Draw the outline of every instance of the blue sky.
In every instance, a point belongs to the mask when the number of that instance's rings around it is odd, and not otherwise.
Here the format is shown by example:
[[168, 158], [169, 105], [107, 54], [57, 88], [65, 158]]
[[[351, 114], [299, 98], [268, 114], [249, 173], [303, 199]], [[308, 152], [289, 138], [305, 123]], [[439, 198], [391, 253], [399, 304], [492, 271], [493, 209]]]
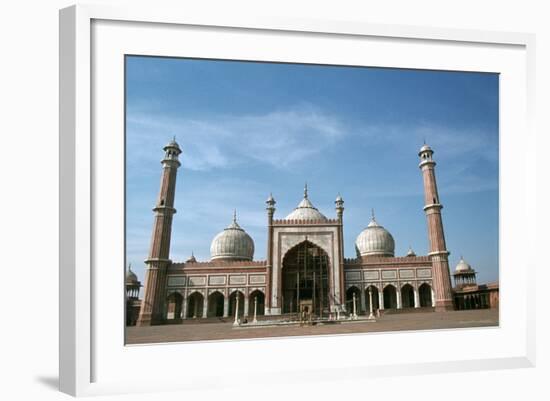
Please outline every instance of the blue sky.
[[171, 250], [171, 259], [182, 262], [193, 253], [200, 260], [208, 260], [210, 243], [213, 237], [231, 222], [233, 209], [237, 209], [239, 224], [255, 239], [255, 260], [265, 260], [267, 238], [265, 201], [271, 191], [277, 202], [275, 218], [285, 218], [302, 199], [304, 181], [308, 183], [310, 200], [326, 217], [335, 217], [334, 201], [339, 191], [345, 200], [344, 229], [346, 257], [354, 257], [354, 240], [369, 222], [372, 207], [379, 223], [391, 231], [396, 243], [396, 256], [404, 255], [410, 244], [419, 256], [428, 252], [426, 220], [423, 211], [423, 187], [417, 152], [424, 140], [433, 148], [446, 236], [452, 270], [462, 255], [479, 273], [477, 282], [498, 281], [498, 74], [244, 62], [159, 58], [131, 56], [126, 59], [127, 104], [126, 161], [127, 259], [142, 281], [153, 221], [153, 208], [158, 191], [161, 171], [162, 147], [175, 135], [182, 151], [177, 184]]

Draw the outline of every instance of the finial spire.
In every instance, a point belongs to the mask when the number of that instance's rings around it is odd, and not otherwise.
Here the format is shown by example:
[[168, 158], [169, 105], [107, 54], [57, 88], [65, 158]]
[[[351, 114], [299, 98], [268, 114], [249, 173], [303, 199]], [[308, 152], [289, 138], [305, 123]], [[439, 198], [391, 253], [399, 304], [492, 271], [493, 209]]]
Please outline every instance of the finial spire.
[[375, 215], [374, 208], [372, 208], [371, 211], [371, 217], [372, 221], [375, 221]]
[[304, 191], [304, 198], [307, 199], [308, 197], [308, 191], [307, 182], [305, 182]]
[[235, 223], [237, 222], [237, 218], [236, 209], [234, 209], [233, 218], [233, 222]]

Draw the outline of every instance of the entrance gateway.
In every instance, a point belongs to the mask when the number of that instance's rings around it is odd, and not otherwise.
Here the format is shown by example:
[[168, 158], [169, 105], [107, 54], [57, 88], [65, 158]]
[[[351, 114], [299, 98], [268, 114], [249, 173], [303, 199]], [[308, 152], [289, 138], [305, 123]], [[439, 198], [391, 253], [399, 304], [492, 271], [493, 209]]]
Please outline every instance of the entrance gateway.
[[283, 260], [282, 279], [282, 306], [283, 314], [294, 313], [302, 313], [307, 309], [306, 313], [310, 313], [317, 317], [329, 316], [329, 259], [327, 253], [321, 248], [306, 240], [292, 248], [285, 256]]

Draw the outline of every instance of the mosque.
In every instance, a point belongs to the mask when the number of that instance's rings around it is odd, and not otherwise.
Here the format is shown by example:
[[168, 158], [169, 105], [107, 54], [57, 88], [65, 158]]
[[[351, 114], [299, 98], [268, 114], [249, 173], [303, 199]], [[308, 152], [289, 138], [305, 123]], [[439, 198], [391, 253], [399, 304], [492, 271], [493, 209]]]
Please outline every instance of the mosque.
[[339, 194], [335, 200], [335, 217], [327, 217], [314, 206], [305, 187], [302, 199], [294, 210], [283, 219], [275, 219], [276, 202], [271, 194], [266, 201], [267, 253], [265, 260], [254, 260], [254, 241], [239, 224], [235, 214], [229, 225], [214, 237], [210, 247], [211, 257], [209, 261], [199, 261], [193, 256], [184, 262], [172, 262], [169, 255], [177, 173], [181, 151], [177, 141], [173, 140], [164, 147], [160, 190], [154, 210], [154, 222], [149, 254], [145, 262], [147, 266], [142, 300], [138, 300], [141, 284], [130, 268], [126, 277], [127, 309], [126, 324], [142, 326], [169, 323], [180, 323], [187, 319], [225, 318], [238, 316], [244, 319], [266, 316], [275, 319], [307, 311], [318, 319], [338, 319], [377, 314], [406, 309], [422, 311], [444, 311], [498, 306], [498, 284], [478, 286], [475, 281], [475, 272], [462, 258], [453, 275], [456, 285], [452, 286], [441, 211], [442, 207], [437, 188], [433, 150], [424, 143], [418, 154], [424, 189], [424, 211], [427, 220], [429, 247], [428, 255], [418, 255], [411, 249], [403, 256], [395, 256], [395, 239], [376, 219], [373, 213], [370, 223], [357, 237], [355, 242], [356, 258], [344, 259], [343, 234], [344, 201]]

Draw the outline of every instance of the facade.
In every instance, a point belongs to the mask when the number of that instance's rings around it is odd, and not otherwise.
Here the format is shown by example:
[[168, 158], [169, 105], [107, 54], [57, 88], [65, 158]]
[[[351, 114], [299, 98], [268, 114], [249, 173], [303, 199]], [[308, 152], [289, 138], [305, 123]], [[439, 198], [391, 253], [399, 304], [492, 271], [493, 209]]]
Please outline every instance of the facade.
[[236, 308], [240, 317], [267, 315], [274, 319], [298, 313], [307, 308], [318, 318], [335, 318], [410, 308], [425, 308], [429, 310], [453, 310], [455, 299], [453, 292], [441, 212], [442, 207], [437, 189], [433, 151], [425, 144], [419, 151], [419, 167], [423, 176], [425, 206], [430, 250], [427, 255], [418, 256], [410, 249], [406, 256], [394, 256], [394, 238], [376, 219], [373, 212], [371, 221], [355, 240], [356, 258], [344, 259], [344, 201], [339, 194], [335, 201], [335, 217], [326, 217], [312, 204], [305, 186], [302, 199], [296, 208], [284, 218], [275, 218], [276, 202], [271, 194], [266, 201], [267, 253], [265, 260], [254, 260], [254, 241], [238, 223], [236, 213], [228, 226], [213, 238], [210, 249], [212, 258], [208, 261], [197, 261], [194, 256], [184, 262], [171, 261], [169, 254], [176, 181], [181, 149], [174, 140], [165, 146], [160, 190], [154, 210], [155, 215], [150, 249], [148, 257], [143, 297], [137, 325], [148, 325], [202, 318], [234, 316]]

